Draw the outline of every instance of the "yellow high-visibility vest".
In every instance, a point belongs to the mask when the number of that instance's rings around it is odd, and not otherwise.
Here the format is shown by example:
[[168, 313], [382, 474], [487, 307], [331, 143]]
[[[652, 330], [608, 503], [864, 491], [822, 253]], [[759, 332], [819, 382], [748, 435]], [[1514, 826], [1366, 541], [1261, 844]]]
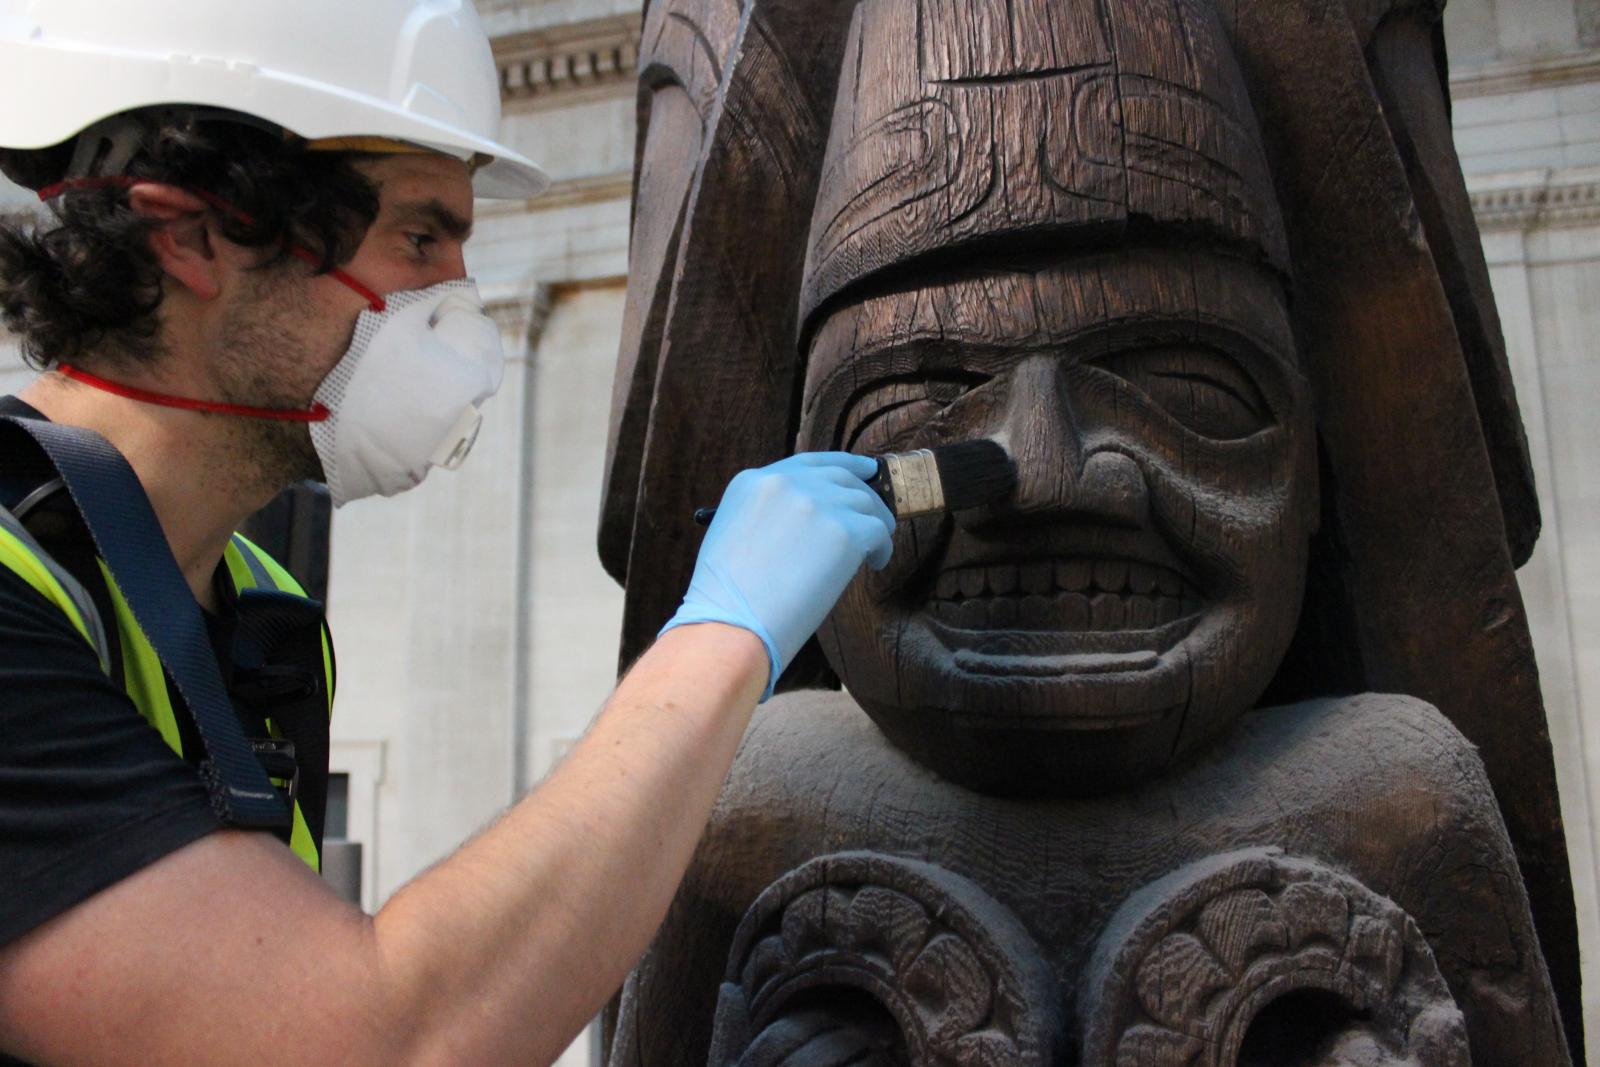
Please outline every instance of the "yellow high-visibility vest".
[[[0, 565], [8, 567], [63, 613], [94, 650], [109, 674], [110, 662], [102, 624], [93, 602], [77, 581], [37, 543], [7, 510], [0, 506]], [[176, 712], [170, 698], [160, 659], [134, 617], [108, 567], [98, 561], [114, 610], [116, 630], [122, 656], [122, 686], [141, 714], [179, 756], [185, 755]], [[235, 594], [251, 588], [282, 592], [305, 598], [306, 594], [296, 580], [264, 551], [237, 533], [224, 550], [224, 560]], [[320, 856], [298, 800], [295, 804], [289, 847], [314, 870], [320, 870]], [[330, 717], [334, 684], [331, 652], [325, 629], [322, 638], [323, 663]], [[282, 737], [269, 716], [266, 724], [272, 737]]]

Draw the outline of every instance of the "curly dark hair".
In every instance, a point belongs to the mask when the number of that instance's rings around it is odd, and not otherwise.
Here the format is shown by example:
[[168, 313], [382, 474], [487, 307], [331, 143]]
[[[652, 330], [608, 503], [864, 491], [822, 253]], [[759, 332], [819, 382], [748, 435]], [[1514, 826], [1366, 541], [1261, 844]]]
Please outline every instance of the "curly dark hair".
[[[278, 249], [264, 265], [281, 262], [290, 243], [312, 250], [325, 273], [352, 258], [378, 211], [378, 188], [353, 166], [358, 154], [307, 150], [302, 144], [243, 116], [169, 108], [129, 113], [139, 128], [138, 146], [122, 173], [212, 194], [242, 213], [215, 212], [215, 224], [226, 239], [246, 247]], [[25, 359], [41, 369], [103, 347], [124, 358], [145, 361], [156, 357], [163, 273], [147, 241], [153, 223], [132, 212], [125, 187], [74, 188], [53, 199], [55, 221], [0, 223], [0, 321], [21, 339]], [[61, 179], [73, 158], [74, 140], [51, 148], [27, 151], [0, 149], [0, 172], [35, 190]]]

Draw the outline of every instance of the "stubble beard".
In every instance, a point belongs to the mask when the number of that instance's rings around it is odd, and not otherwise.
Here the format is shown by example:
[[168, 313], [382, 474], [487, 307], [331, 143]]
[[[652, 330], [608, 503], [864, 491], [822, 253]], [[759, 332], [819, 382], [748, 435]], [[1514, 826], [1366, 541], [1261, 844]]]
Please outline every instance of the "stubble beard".
[[[309, 406], [327, 368], [338, 358], [330, 343], [323, 352], [307, 339], [310, 302], [306, 279], [296, 277], [289, 268], [266, 268], [258, 271], [245, 295], [224, 325], [223, 341], [216, 355], [216, 376], [227, 402], [269, 408], [304, 409]], [[303, 480], [323, 480], [323, 471], [306, 423], [258, 418], [231, 418], [229, 444], [239, 476], [269, 496]]]

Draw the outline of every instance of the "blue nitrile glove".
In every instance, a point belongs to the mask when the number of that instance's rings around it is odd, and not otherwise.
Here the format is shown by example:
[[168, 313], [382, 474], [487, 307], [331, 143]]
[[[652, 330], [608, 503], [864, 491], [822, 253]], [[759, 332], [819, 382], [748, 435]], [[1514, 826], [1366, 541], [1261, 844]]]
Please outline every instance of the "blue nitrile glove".
[[661, 632], [690, 623], [721, 622], [748, 629], [761, 639], [769, 656], [770, 674], [762, 701], [771, 695], [779, 675], [821, 623], [863, 562], [878, 570], [890, 561], [895, 516], [865, 481], [877, 472], [876, 459], [839, 452], [800, 453], [765, 467], [741, 472], [730, 481], [702, 544], [691, 583], [680, 608]]

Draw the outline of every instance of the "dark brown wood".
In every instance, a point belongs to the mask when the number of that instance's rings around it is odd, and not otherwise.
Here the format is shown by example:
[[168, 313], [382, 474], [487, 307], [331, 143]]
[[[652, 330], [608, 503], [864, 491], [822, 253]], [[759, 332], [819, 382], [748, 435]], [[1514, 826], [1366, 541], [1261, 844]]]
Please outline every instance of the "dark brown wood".
[[[1336, 523], [1343, 550], [1338, 580], [1366, 688], [1412, 693], [1437, 705], [1482, 752], [1519, 858], [1575, 1054], [1582, 1055], [1576, 919], [1552, 757], [1531, 642], [1513, 567], [1512, 545], [1531, 541], [1526, 487], [1519, 503], [1509, 471], [1526, 465], [1526, 457], [1488, 292], [1470, 264], [1481, 260], [1443, 110], [1439, 81], [1424, 78], [1429, 37], [1417, 5], [1401, 6], [1368, 42], [1341, 20], [1318, 15], [1316, 6], [1263, 1], [1238, 4], [1236, 31], [1293, 229], [1297, 333], [1319, 396], [1321, 439], [1337, 476], [1326, 522]], [[1408, 104], [1386, 108], [1365, 70], [1372, 55], [1387, 94]], [[1293, 121], [1314, 108], [1318, 122]]]
[[[972, 882], [945, 869], [881, 853], [861, 852], [819, 856], [778, 880], [753, 903], [736, 932], [720, 994], [708, 1063], [716, 1067], [857, 1063], [870, 1051], [878, 1062], [947, 1062], [1002, 1067], [1048, 1067], [1065, 1055], [1065, 1033], [1053, 977], [1036, 944], [1015, 916]], [[858, 1008], [841, 1021], [838, 1011], [818, 1010], [818, 989], [827, 989], [830, 1007], [849, 1000], [880, 1005], [886, 1020]]]
[[[1095, 798], [1017, 801], [951, 787], [886, 742], [846, 694], [793, 693], [759, 709], [704, 840], [658, 938], [631, 981], [632, 1044], [618, 1043], [613, 1064], [685, 1067], [705, 1065], [741, 919], [756, 924], [761, 895], [815, 858], [863, 850], [937, 866], [977, 886], [1019, 923], [1056, 981], [1070, 1050], [1058, 1063], [1080, 1063], [1099, 1036], [1126, 1030], [1093, 1006], [1125, 1004], [1120, 968], [1093, 962], [1140, 942], [1150, 913], [1189, 915], [1172, 883], [1199, 884], [1193, 865], [1228, 866], [1217, 858], [1241, 849], [1273, 847], [1292, 860], [1339, 871], [1346, 898], [1380, 896], [1416, 925], [1465, 1021], [1473, 1067], [1541, 1067], [1569, 1062], [1508, 841], [1475, 752], [1435, 710], [1411, 698], [1369, 695], [1254, 711], [1240, 720], [1231, 739], [1174, 774], [1135, 790]], [[1208, 952], [1221, 961], [1255, 961], [1255, 921], [1240, 915], [1219, 926], [1240, 932], [1231, 938], [1208, 933]], [[1309, 1015], [1307, 1032], [1321, 1034], [1349, 1014], [1335, 1009]], [[1231, 1015], [1231, 1031], [1249, 1030], [1247, 1013]]]
[[[1110, 920], [1087, 969], [1079, 1012], [1087, 1022], [1083, 1067], [1263, 1064], [1415, 1064], [1419, 1067], [1469, 1067], [1470, 1057], [1465, 1021], [1417, 924], [1398, 905], [1332, 868], [1266, 847], [1221, 853], [1181, 869], [1134, 894]], [[1263, 1012], [1255, 1002], [1265, 993], [1273, 1006]]]
[[650, 130], [657, 129], [670, 156], [660, 210], [682, 216], [676, 241], [644, 228], [634, 247], [650, 254], [636, 265], [613, 415], [613, 443], [601, 535], [602, 554], [613, 574], [646, 574], [629, 585], [620, 658], [625, 666], [647, 646], [675, 609], [689, 578], [702, 531], [691, 522], [694, 509], [717, 501], [728, 480], [754, 458], [777, 459], [788, 451], [797, 374], [792, 347], [796, 306], [766, 295], [796, 291], [804, 251], [805, 205], [811, 202], [832, 100], [831, 77], [844, 33], [845, 0], [801, 6], [750, 0], [730, 28], [727, 5], [661, 3], [650, 11], [659, 26], [683, 25], [700, 50], [660, 57], [641, 71], [657, 98], [685, 91], [702, 111], [710, 70], [722, 64], [703, 122], [702, 148], [680, 209], [682, 148], [673, 138], [691, 123], [680, 119], [641, 124], [641, 182], [654, 180]]
[[[892, 976], [845, 944], [791, 1010], [764, 1016], [743, 967], [738, 923], [780, 922], [756, 903], [842, 849], [925, 862], [968, 881], [1018, 920], [1078, 1018], [1064, 1020], [1066, 1045], [1115, 1063], [1127, 993], [1174, 1035], [1205, 1032], [1203, 1062], [1267, 1063], [1284, 1041], [1312, 1042], [1324, 1062], [1465, 1063], [1540, 1065], [1583, 1061], [1574, 913], [1544, 714], [1514, 571], [1538, 530], [1527, 455], [1479, 243], [1452, 145], [1433, 2], [1404, 0], [865, 0], [818, 5], [756, 0], [735, 8], [672, 0], [651, 6], [635, 207], [634, 259], [600, 541], [607, 567], [628, 585], [622, 660], [639, 653], [678, 603], [699, 543], [690, 516], [737, 471], [809, 447], [881, 452], [987, 437], [1006, 445], [1018, 468], [1018, 493], [1001, 504], [901, 523], [890, 567], [854, 581], [818, 636], [849, 697], [807, 692], [761, 720], [658, 944], [631, 981], [613, 1063], [959, 1062], [925, 1041]], [[1184, 990], [1209, 971], [1172, 970], [1174, 1009], [1150, 1007], [1168, 979], [1089, 966], [1117, 911], [1240, 848], [1281, 847], [1278, 882], [1227, 901], [1260, 905], [1236, 936], [1287, 952], [1273, 995], [1245, 996], [1248, 952], [1206, 942], [1236, 996], [1225, 1026]], [[1373, 969], [1323, 974], [1325, 941], [1270, 941], [1281, 924], [1302, 922], [1295, 870], [1386, 930]], [[1198, 1063], [1182, 1039], [1142, 1033], [1164, 1057], [1128, 1062]], [[811, 958], [785, 942], [780, 985], [800, 990]], [[945, 990], [975, 1020], [982, 982]], [[863, 888], [844, 876], [829, 899], [845, 907]]]
[[607, 445], [599, 550], [602, 563], [619, 582], [626, 582], [635, 511], [639, 505], [639, 475], [654, 394], [665, 317], [672, 289], [684, 221], [708, 126], [712, 123], [726, 62], [741, 29], [738, 0], [703, 0], [697, 3], [657, 3], [647, 9], [638, 64], [640, 73], [629, 284]]

